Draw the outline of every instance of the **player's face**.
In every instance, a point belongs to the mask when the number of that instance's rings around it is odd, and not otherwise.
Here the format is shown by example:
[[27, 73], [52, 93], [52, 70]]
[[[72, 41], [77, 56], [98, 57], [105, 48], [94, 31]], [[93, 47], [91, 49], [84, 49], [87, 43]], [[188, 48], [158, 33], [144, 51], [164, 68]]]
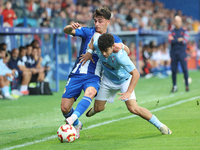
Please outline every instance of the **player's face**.
[[27, 48], [27, 55], [31, 55], [32, 51], [32, 47], [30, 46], [28, 47]]
[[109, 47], [109, 49], [108, 47], [106, 51], [101, 51], [101, 52], [105, 58], [107, 58], [111, 55], [113, 51], [113, 47]]
[[175, 27], [179, 29], [180, 27], [181, 29], [182, 24], [182, 20], [178, 18], [179, 19], [175, 19], [174, 23]]
[[19, 51], [18, 50], [14, 50], [12, 53], [13, 60], [14, 58], [16, 60], [17, 59], [19, 55]]
[[103, 17], [97, 16], [98, 17], [94, 17], [94, 21], [96, 32], [97, 32], [101, 34], [108, 32], [107, 31], [107, 27], [109, 24], [111, 22]]
[[0, 58], [5, 58], [6, 54], [6, 51], [1, 51], [0, 54]]
[[21, 56], [22, 57], [26, 55], [26, 49], [23, 49], [20, 54]]

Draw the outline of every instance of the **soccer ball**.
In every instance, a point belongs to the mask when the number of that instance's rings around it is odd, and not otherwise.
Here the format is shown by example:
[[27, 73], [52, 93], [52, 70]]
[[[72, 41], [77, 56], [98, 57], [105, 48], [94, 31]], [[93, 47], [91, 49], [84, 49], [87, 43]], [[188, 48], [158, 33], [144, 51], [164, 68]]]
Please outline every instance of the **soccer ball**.
[[74, 127], [71, 125], [65, 124], [61, 126], [60, 126], [57, 132], [58, 138], [59, 139], [61, 143], [66, 143], [73, 142], [75, 139], [76, 131]]
[[[192, 78], [190, 77], [188, 77], [188, 83], [191, 84], [192, 82]], [[185, 82], [185, 80], [183, 79], [184, 84]]]

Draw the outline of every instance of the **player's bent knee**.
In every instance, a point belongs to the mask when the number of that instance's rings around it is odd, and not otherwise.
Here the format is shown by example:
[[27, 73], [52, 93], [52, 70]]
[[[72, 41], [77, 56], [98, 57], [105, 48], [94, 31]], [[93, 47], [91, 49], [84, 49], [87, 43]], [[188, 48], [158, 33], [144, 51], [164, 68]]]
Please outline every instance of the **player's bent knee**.
[[64, 113], [68, 113], [70, 111], [75, 100], [74, 98], [68, 98], [70, 99], [66, 98], [62, 98], [61, 105], [61, 111]]
[[84, 96], [88, 96], [88, 97], [92, 98], [96, 95], [97, 91], [94, 87], [90, 87], [86, 89]]
[[61, 103], [61, 111], [64, 113], [68, 113], [71, 109], [71, 107], [65, 106], [65, 105]]

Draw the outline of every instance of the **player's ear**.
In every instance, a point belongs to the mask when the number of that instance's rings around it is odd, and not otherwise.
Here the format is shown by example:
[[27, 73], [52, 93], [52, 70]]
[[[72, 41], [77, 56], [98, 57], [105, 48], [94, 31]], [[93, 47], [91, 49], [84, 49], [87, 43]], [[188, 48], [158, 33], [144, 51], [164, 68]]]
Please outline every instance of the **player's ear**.
[[109, 25], [110, 24], [110, 20], [107, 20], [107, 25]]
[[115, 47], [115, 42], [112, 46], [113, 50]]

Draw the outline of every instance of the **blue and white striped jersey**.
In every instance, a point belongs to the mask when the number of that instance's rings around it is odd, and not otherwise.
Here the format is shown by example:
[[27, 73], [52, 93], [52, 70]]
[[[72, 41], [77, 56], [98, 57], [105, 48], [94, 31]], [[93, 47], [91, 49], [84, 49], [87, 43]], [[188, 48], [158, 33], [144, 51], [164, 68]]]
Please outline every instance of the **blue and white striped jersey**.
[[[75, 36], [78, 36], [82, 38], [82, 41], [80, 50], [79, 55], [76, 60], [75, 64], [69, 76], [76, 74], [90, 74], [94, 75], [101, 76], [102, 67], [99, 59], [97, 55], [98, 54], [93, 54], [93, 60], [96, 62], [94, 63], [91, 61], [89, 59], [83, 67], [82, 64], [79, 64], [80, 59], [79, 59], [81, 55], [86, 53], [86, 51], [88, 44], [96, 31], [95, 28], [96, 27], [87, 28], [89, 27], [82, 27], [75, 30]], [[118, 36], [114, 35], [115, 43], [122, 43], [121, 39]]]

